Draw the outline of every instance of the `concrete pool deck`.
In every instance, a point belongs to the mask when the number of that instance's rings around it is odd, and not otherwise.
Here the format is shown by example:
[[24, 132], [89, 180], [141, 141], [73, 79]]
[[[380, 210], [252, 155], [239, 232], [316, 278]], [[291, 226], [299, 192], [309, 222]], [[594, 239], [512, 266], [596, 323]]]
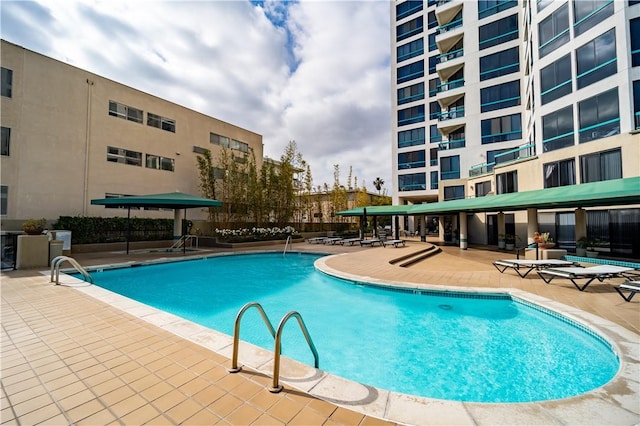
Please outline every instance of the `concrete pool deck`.
[[[527, 404], [473, 404], [436, 400], [394, 394], [343, 380], [291, 362], [284, 362], [281, 371], [284, 392], [272, 394], [266, 389], [271, 383], [272, 354], [249, 345], [240, 345], [240, 363], [254, 367], [233, 375], [226, 372], [230, 364], [229, 338], [95, 287], [75, 282], [65, 286], [55, 286], [38, 271], [15, 271], [2, 274], [2, 424], [337, 424], [637, 424], [640, 420], [640, 301], [624, 302], [609, 283], [594, 283], [581, 293], [567, 281], [546, 285], [536, 275], [522, 279], [514, 273], [499, 274], [490, 262], [514, 255], [474, 249], [465, 252], [447, 246], [442, 253], [409, 269], [390, 265], [389, 260], [423, 246], [413, 241], [403, 248], [320, 246], [303, 243], [293, 245], [295, 250], [349, 254], [324, 259], [322, 269], [353, 280], [402, 284], [414, 287], [501, 291], [557, 309], [578, 322], [586, 323], [613, 342], [623, 362], [620, 374], [608, 385], [576, 398]], [[183, 256], [179, 255], [99, 253], [74, 256], [85, 266]]]

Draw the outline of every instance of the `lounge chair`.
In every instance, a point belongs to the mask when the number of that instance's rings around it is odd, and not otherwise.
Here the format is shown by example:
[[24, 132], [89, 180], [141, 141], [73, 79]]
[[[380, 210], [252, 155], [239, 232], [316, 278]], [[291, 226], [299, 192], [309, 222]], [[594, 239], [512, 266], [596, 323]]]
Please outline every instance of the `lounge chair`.
[[[630, 302], [634, 295], [640, 292], [640, 281], [629, 281], [624, 283], [619, 286], [614, 288], [620, 295], [625, 301]], [[628, 295], [625, 295], [624, 292], [629, 292]]]
[[372, 246], [372, 247], [376, 245], [382, 245], [382, 241], [379, 239], [375, 238], [373, 239], [369, 239], [361, 240], [360, 243], [361, 246]]
[[326, 238], [324, 241], [325, 246], [327, 244], [334, 245], [337, 243], [338, 243], [343, 240], [342, 238], [338, 237], [333, 237], [329, 238]]
[[341, 245], [349, 244], [351, 246], [362, 241], [362, 239], [358, 238], [347, 238], [349, 239], [344, 239], [338, 243], [342, 244]]
[[[574, 262], [556, 259], [540, 260], [510, 259], [503, 259], [493, 262], [493, 264], [499, 272], [503, 273], [508, 269], [513, 269], [521, 278], [525, 278], [531, 271], [559, 267], [567, 267], [576, 265]], [[523, 273], [520, 271], [522, 270], [526, 271]]]
[[405, 240], [399, 239], [394, 239], [390, 240], [386, 240], [382, 241], [382, 242], [383, 247], [386, 247], [388, 245], [392, 245], [396, 248], [400, 246], [400, 245], [405, 246]]
[[[624, 277], [622, 278], [632, 279], [638, 275], [638, 271], [634, 270], [633, 268], [608, 265], [599, 265], [597, 266], [583, 268], [579, 267], [553, 268], [537, 271], [537, 274], [549, 285], [554, 278], [564, 278], [570, 280], [578, 290], [583, 291], [596, 279], [601, 282], [607, 279]], [[579, 279], [585, 279], [586, 281], [582, 286], [575, 281]]]
[[307, 239], [307, 242], [310, 244], [316, 244], [323, 243], [326, 238], [327, 237], [315, 237]]

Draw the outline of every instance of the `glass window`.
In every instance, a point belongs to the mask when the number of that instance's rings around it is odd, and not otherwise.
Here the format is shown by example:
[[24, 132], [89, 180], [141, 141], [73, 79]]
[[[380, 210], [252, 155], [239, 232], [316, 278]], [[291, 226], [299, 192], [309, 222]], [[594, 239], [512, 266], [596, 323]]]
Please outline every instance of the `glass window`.
[[495, 160], [498, 155], [505, 153], [512, 150], [510, 148], [507, 148], [503, 149], [487, 151], [486, 159], [487, 157], [487, 163], [491, 164], [495, 164]]
[[618, 89], [614, 88], [578, 103], [579, 121], [580, 128], [579, 133], [579, 142], [582, 143], [618, 134], [620, 133], [620, 124], [618, 98]]
[[557, 0], [537, 0], [537, 11], [538, 13], [544, 9], [546, 7], [551, 4]]
[[435, 167], [439, 166], [438, 165], [438, 148], [431, 148], [430, 151], [430, 166]]
[[414, 173], [416, 174], [398, 175], [398, 187], [399, 191], [407, 191], [426, 190], [426, 173]]
[[479, 46], [480, 50], [488, 48], [518, 38], [518, 15], [514, 14], [505, 18], [483, 25], [479, 27]]
[[491, 192], [491, 181], [484, 181], [475, 184], [475, 196], [477, 197], [481, 197], [485, 196]]
[[444, 195], [444, 200], [446, 201], [450, 200], [463, 199], [465, 198], [464, 189], [464, 185], [459, 185], [455, 186], [450, 186], [446, 187], [443, 189]]
[[131, 121], [138, 123], [143, 123], [143, 111], [123, 104], [112, 101], [109, 101], [109, 115], [121, 118], [126, 120]]
[[635, 127], [636, 129], [640, 129], [640, 80], [635, 80], [637, 81], [633, 81], [633, 97], [634, 107]]
[[398, 118], [398, 126], [401, 126], [425, 121], [425, 109], [424, 105], [420, 105], [402, 110], [398, 110], [397, 116]]
[[569, 53], [563, 57], [552, 63], [546, 67], [541, 69], [540, 73], [541, 95], [541, 100], [543, 105], [547, 103], [571, 93], [572, 91], [572, 81], [571, 58]]
[[438, 91], [438, 87], [440, 86], [441, 82], [438, 76], [437, 78], [431, 79], [429, 81], [429, 96], [431, 97], [436, 95]]
[[397, 61], [401, 62], [424, 54], [424, 42], [422, 37], [418, 39], [397, 47]]
[[429, 57], [429, 68], [428, 70], [429, 74], [433, 74], [436, 73], [436, 68], [438, 61], [438, 55], [433, 56]]
[[9, 156], [10, 154], [10, 139], [11, 129], [7, 127], [2, 126], [1, 129], [1, 136], [0, 155], [5, 156]]
[[400, 41], [407, 38], [420, 33], [423, 31], [423, 16], [418, 17], [401, 25], [396, 26], [396, 41]]
[[421, 60], [416, 62], [403, 66], [397, 69], [397, 82], [398, 84], [406, 82], [414, 79], [419, 78], [424, 76], [424, 62], [425, 61]]
[[420, 83], [405, 87], [397, 90], [398, 101], [398, 105], [407, 103], [422, 99], [424, 99], [425, 95], [424, 90], [424, 83]]
[[0, 188], [0, 215], [7, 215], [8, 203], [8, 186], [6, 185], [1, 185]]
[[508, 172], [496, 175], [496, 187], [497, 194], [513, 193], [518, 192], [517, 177], [517, 171]]
[[159, 116], [159, 115], [148, 113], [147, 116], [147, 125], [153, 127], [159, 128], [163, 130], [175, 133], [175, 120]]
[[1, 67], [1, 96], [11, 98], [12, 96], [12, 90], [13, 70]]
[[430, 128], [430, 143], [438, 143], [442, 141], [442, 133], [438, 130], [437, 125], [431, 125]]
[[544, 188], [558, 187], [561, 186], [573, 185], [576, 183], [575, 178], [575, 160], [572, 158], [564, 160], [547, 163], [543, 165], [544, 183]]
[[426, 167], [425, 158], [425, 150], [418, 150], [420, 151], [415, 151], [403, 153], [398, 153], [398, 170]]
[[146, 167], [148, 168], [164, 170], [170, 171], [174, 171], [174, 159], [159, 156], [150, 154], [146, 154]]
[[436, 28], [438, 26], [438, 22], [436, 16], [435, 11], [430, 11], [429, 10], [427, 20], [428, 18], [428, 29]]
[[614, 10], [613, 0], [573, 0], [574, 12], [574, 36], [576, 37], [601, 22], [605, 19], [613, 14]]
[[635, 18], [630, 20], [629, 27], [630, 25], [630, 33], [631, 51], [632, 67], [640, 66], [640, 18]]
[[570, 105], [566, 107], [542, 117], [543, 135], [543, 151], [547, 152], [574, 145], [573, 107]]
[[569, 29], [568, 3], [567, 2], [539, 24], [539, 54], [541, 58], [569, 42], [570, 38]]
[[517, 6], [517, 1], [505, 0], [478, 0], [478, 6], [479, 20], [511, 8]]
[[601, 152], [580, 156], [581, 172], [581, 183], [585, 183], [609, 180], [622, 178], [622, 168], [621, 151], [619, 148], [613, 150]]
[[436, 34], [435, 32], [433, 33], [428, 35], [428, 48], [429, 52], [433, 51], [437, 49], [436, 38]]
[[614, 28], [580, 47], [576, 51], [577, 73], [577, 80], [578, 90], [607, 77], [615, 74], [617, 70], [616, 43]]
[[398, 148], [402, 148], [412, 146], [425, 144], [425, 127], [421, 127], [415, 129], [403, 131], [398, 132]]
[[519, 71], [519, 47], [515, 47], [498, 52], [494, 54], [488, 55], [480, 58], [480, 80], [482, 81], [509, 74]]
[[432, 119], [437, 119], [440, 117], [441, 113], [441, 108], [439, 102], [435, 101], [436, 102], [430, 102], [429, 107], [430, 114], [429, 118]]
[[120, 163], [130, 165], [138, 166], [142, 166], [142, 153], [119, 148], [107, 146], [107, 161], [110, 162]]
[[440, 180], [459, 179], [460, 177], [460, 162], [459, 155], [455, 155], [457, 156], [443, 157], [440, 158]]
[[520, 139], [522, 138], [521, 123], [521, 113], [511, 115], [482, 120], [481, 123], [481, 129], [482, 135], [481, 140], [482, 144], [488, 144]]
[[513, 106], [520, 105], [520, 83], [519, 79], [514, 81], [505, 83], [481, 89], [481, 112], [486, 112], [506, 108]]
[[406, 17], [423, 9], [423, 2], [420, 0], [409, 0], [396, 5], [396, 20], [400, 20]]
[[431, 171], [430, 174], [430, 189], [434, 190], [438, 189], [438, 182], [439, 184], [438, 177], [438, 172], [436, 171]]

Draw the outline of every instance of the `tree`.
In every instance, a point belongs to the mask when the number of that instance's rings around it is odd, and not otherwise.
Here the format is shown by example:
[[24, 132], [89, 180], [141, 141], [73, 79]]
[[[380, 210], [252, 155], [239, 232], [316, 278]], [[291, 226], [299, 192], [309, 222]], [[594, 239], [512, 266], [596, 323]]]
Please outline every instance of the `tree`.
[[384, 183], [384, 179], [383, 181], [380, 177], [376, 177], [376, 178], [373, 183], [374, 187], [377, 189], [379, 196]]
[[[216, 183], [215, 174], [215, 168], [213, 165], [211, 153], [209, 150], [205, 150], [204, 153], [197, 155], [197, 164], [199, 175], [199, 187], [201, 195], [205, 198], [212, 199], [216, 199], [216, 194], [215, 187]], [[214, 221], [217, 208], [208, 208], [208, 216], [210, 221]]]

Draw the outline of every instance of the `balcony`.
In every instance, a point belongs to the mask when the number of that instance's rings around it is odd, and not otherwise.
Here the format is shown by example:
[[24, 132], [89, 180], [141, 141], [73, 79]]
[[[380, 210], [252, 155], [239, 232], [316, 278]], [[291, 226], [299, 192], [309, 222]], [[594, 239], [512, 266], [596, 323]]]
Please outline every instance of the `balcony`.
[[454, 80], [448, 81], [437, 86], [436, 91], [438, 93], [440, 93], [458, 88], [463, 87], [465, 82], [464, 78], [460, 79]]
[[450, 110], [441, 112], [438, 118], [439, 121], [445, 121], [464, 117], [464, 107], [459, 107]]
[[464, 148], [465, 146], [465, 139], [463, 138], [461, 139], [454, 139], [446, 141], [440, 142], [438, 146], [439, 151], [454, 149]]
[[535, 150], [535, 144], [528, 144], [505, 152], [494, 156], [495, 165], [499, 165], [512, 162], [521, 160], [533, 157], [536, 155]]
[[491, 162], [492, 163], [484, 163], [473, 166], [469, 169], [469, 176], [470, 178], [487, 174], [492, 173], [494, 169], [495, 163]]
[[440, 54], [437, 58], [437, 63], [439, 64], [444, 63], [463, 56], [463, 48], [461, 48], [452, 51]]

